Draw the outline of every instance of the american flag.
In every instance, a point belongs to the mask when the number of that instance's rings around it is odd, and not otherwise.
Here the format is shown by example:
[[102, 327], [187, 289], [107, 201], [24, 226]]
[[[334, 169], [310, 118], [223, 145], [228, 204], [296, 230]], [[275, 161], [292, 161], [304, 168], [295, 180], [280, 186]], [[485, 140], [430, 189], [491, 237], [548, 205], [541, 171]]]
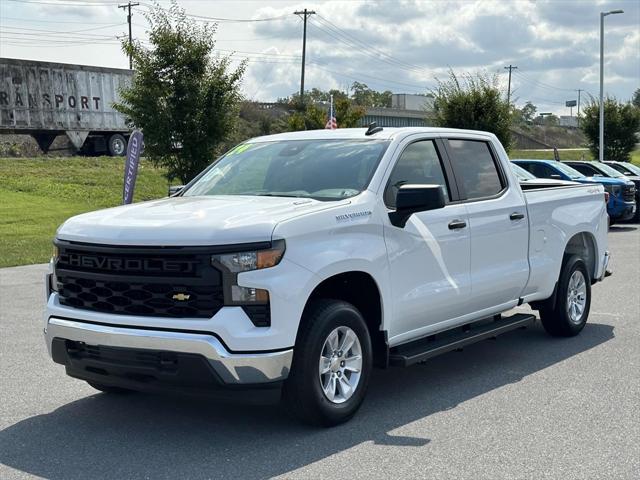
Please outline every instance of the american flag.
[[337, 129], [337, 121], [336, 121], [334, 109], [333, 104], [333, 96], [331, 96], [330, 99], [330, 104], [328, 114], [328, 119], [325, 125], [325, 129]]

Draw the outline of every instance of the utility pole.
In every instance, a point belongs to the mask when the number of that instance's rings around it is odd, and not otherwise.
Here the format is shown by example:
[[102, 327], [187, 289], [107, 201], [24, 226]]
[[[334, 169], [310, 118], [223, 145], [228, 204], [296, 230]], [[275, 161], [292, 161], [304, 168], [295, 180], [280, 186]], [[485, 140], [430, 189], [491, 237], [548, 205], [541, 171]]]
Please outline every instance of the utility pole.
[[604, 18], [609, 15], [625, 13], [621, 10], [612, 10], [612, 11], [600, 13], [600, 81], [599, 104], [599, 160], [601, 163], [604, 159], [604, 93], [604, 85], [603, 87], [604, 79]]
[[508, 89], [507, 102], [510, 106], [510, 104], [511, 81], [512, 71], [518, 68], [519, 67], [510, 65], [508, 67], [504, 67], [504, 69], [508, 69], [509, 70], [508, 83]]
[[582, 89], [577, 89], [578, 96], [577, 103], [577, 124], [579, 128], [580, 118], [580, 102]]
[[305, 104], [303, 99], [304, 95], [305, 66], [306, 45], [307, 20], [309, 16], [316, 14], [316, 12], [306, 8], [302, 11], [295, 11], [294, 14], [300, 16], [303, 20], [303, 35], [302, 56], [301, 73], [300, 96], [300, 103], [301, 107]]
[[[131, 8], [135, 6], [139, 6], [139, 3], [133, 3], [129, 0], [128, 4], [122, 5], [117, 6], [123, 9], [128, 8], [128, 14], [127, 18], [129, 34], [129, 46], [131, 49], [132, 43], [132, 24], [131, 19], [132, 17]], [[129, 69], [132, 69], [132, 56], [129, 52]]]

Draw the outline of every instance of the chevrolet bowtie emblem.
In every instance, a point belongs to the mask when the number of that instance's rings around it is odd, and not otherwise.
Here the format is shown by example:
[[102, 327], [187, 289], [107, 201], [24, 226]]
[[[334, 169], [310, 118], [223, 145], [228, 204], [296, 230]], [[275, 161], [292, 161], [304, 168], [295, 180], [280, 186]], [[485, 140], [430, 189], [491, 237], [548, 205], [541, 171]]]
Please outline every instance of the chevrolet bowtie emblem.
[[175, 294], [171, 297], [175, 300], [180, 301], [185, 301], [190, 299], [190, 294], [178, 293], [179, 294]]

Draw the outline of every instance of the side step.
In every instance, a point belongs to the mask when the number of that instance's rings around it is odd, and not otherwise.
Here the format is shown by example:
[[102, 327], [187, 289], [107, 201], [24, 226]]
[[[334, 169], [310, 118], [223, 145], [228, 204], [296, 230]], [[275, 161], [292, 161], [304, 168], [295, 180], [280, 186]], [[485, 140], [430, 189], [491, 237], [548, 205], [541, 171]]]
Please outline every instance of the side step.
[[519, 313], [508, 317], [502, 317], [492, 318], [485, 321], [476, 322], [462, 328], [457, 328], [395, 347], [390, 349], [389, 364], [396, 366], [408, 366], [436, 356], [507, 332], [512, 330], [533, 324], [536, 319], [535, 315]]

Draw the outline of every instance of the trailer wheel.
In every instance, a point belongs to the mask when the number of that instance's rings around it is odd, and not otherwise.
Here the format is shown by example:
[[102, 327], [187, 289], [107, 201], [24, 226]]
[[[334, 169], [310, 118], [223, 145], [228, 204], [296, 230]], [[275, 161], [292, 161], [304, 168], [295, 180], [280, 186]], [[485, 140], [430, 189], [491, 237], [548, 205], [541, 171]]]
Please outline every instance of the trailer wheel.
[[108, 147], [108, 151], [111, 156], [123, 156], [126, 154], [127, 146], [127, 141], [123, 135], [119, 134], [114, 134], [109, 137], [107, 147]]

